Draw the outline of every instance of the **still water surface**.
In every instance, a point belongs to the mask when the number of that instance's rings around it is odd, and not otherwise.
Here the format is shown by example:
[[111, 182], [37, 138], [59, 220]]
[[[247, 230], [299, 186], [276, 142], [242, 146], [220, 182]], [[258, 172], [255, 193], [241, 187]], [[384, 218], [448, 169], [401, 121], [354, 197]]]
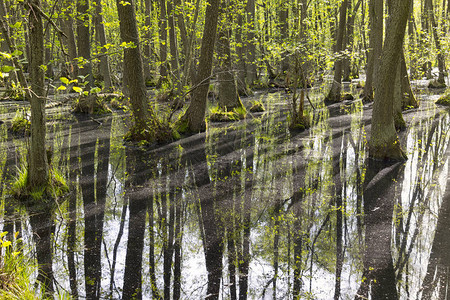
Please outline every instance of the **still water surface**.
[[[96, 118], [69, 114], [63, 107], [52, 109], [49, 115], [48, 139], [53, 149], [52, 163], [69, 178], [71, 193], [50, 210], [42, 207], [23, 209], [7, 197], [8, 188], [17, 166], [25, 161], [27, 140], [9, 135], [3, 123], [0, 133], [0, 171], [3, 178], [0, 228], [9, 232], [20, 232], [27, 254], [35, 258], [41, 266], [41, 273], [36, 275], [49, 291], [70, 295], [75, 299], [130, 299], [135, 296], [145, 299], [247, 299], [446, 299], [450, 261], [450, 194], [447, 190], [450, 121], [448, 112], [434, 106], [433, 97], [423, 96], [421, 109], [405, 112], [409, 127], [400, 137], [409, 159], [404, 163], [385, 164], [368, 160], [366, 147], [370, 124], [371, 105], [355, 101], [324, 107], [313, 92], [311, 97], [316, 109], [309, 111], [312, 122], [311, 130], [294, 133], [288, 130], [286, 96], [279, 93], [258, 95], [266, 104], [266, 113], [249, 115], [247, 120], [232, 124], [210, 123], [206, 132], [167, 145], [146, 149], [124, 145], [122, 138], [127, 129], [122, 112]], [[15, 105], [1, 107], [3, 117], [9, 116]]]

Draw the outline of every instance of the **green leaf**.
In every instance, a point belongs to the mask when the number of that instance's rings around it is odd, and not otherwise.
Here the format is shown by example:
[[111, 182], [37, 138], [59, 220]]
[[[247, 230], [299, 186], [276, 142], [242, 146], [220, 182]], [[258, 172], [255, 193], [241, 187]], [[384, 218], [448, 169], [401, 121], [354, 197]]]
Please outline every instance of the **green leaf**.
[[56, 89], [59, 91], [60, 90], [66, 90], [66, 87], [64, 86], [60, 86]]
[[69, 84], [69, 80], [65, 77], [60, 77], [60, 80], [63, 84], [68, 85]]
[[7, 242], [2, 242], [2, 247], [6, 248], [7, 247], [11, 245], [11, 242], [9, 241], [5, 241]]
[[0, 56], [1, 55], [3, 59], [8, 59], [9, 61], [12, 57], [12, 55], [8, 53], [2, 52], [0, 52]]
[[23, 54], [23, 52], [19, 50], [16, 50], [12, 52], [12, 56], [19, 56]]
[[101, 89], [98, 87], [93, 87], [95, 88], [91, 88], [90, 91], [91, 94], [95, 94], [101, 92]]
[[5, 65], [3, 66], [2, 66], [1, 70], [3, 71], [1, 72], [8, 73], [14, 70], [15, 68], [12, 66]]
[[72, 88], [75, 92], [80, 93], [84, 90], [82, 88], [74, 86], [74, 87]]

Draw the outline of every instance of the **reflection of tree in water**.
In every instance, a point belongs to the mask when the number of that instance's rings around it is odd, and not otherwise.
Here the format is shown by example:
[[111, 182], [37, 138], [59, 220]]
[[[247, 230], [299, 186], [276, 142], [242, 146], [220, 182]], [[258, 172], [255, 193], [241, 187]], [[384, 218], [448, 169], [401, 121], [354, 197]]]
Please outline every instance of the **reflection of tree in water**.
[[398, 297], [391, 248], [392, 224], [394, 205], [393, 197], [395, 187], [394, 183], [403, 169], [403, 163], [398, 163], [391, 165], [386, 165], [379, 161], [374, 161], [370, 160], [368, 165], [366, 179], [367, 184], [364, 190], [364, 214], [365, 236], [364, 265], [364, 269], [360, 286], [354, 299], [369, 299], [369, 290], [371, 299], [397, 299]]
[[[86, 297], [89, 299], [99, 299], [101, 296], [101, 280], [102, 276], [101, 259], [101, 249], [103, 237], [103, 228], [108, 178], [109, 157], [110, 143], [109, 134], [104, 138], [94, 139], [82, 145], [83, 146], [81, 158], [81, 172], [80, 185], [83, 198], [84, 218], [84, 268]], [[110, 124], [111, 120], [107, 119], [110, 121], [101, 128], [111, 129]]]
[[426, 297], [427, 289], [422, 288], [430, 285], [430, 274], [420, 267], [424, 261], [428, 261], [430, 248], [424, 248], [420, 245], [424, 240], [431, 243], [429, 236], [432, 236], [436, 225], [436, 214], [440, 219], [442, 215], [438, 211], [444, 190], [443, 179], [447, 163], [444, 159], [450, 136], [446, 133], [448, 129], [448, 117], [445, 113], [436, 120], [426, 120], [409, 131], [413, 141], [409, 146], [411, 154], [406, 166], [405, 178], [403, 180], [402, 195], [397, 198], [395, 213], [395, 242], [394, 246], [397, 253], [395, 260], [396, 279], [399, 285], [399, 293], [407, 295], [424, 293], [422, 297]]

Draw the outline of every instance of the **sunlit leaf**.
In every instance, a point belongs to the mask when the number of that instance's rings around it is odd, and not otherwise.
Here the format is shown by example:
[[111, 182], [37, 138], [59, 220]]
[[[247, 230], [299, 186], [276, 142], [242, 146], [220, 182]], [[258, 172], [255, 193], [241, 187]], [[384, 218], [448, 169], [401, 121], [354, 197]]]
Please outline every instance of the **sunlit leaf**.
[[72, 88], [75, 92], [80, 93], [84, 90], [82, 88], [75, 86]]
[[60, 81], [64, 84], [68, 85], [69, 84], [69, 80], [65, 77], [60, 77]]
[[59, 91], [60, 90], [66, 90], [66, 87], [64, 86], [60, 86], [56, 89]]

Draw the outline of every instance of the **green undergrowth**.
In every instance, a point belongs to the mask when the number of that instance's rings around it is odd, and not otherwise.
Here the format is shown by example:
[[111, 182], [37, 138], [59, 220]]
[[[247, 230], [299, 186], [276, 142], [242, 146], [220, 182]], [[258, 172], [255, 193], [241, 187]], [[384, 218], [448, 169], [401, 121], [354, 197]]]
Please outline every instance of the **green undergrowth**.
[[[32, 282], [33, 272], [37, 269], [33, 262], [27, 256], [23, 255], [23, 250], [14, 251], [13, 247], [11, 242], [4, 239], [8, 232], [0, 232], [0, 299], [13, 300], [41, 299], [44, 298], [35, 293], [35, 290], [31, 283]], [[19, 244], [20, 239], [15, 242]], [[16, 239], [18, 234], [16, 233]]]
[[448, 91], [440, 97], [435, 103], [440, 105], [449, 106], [450, 106], [450, 92]]
[[258, 100], [254, 100], [256, 101], [251, 101], [251, 106], [249, 110], [251, 111], [249, 112], [255, 113], [260, 112], [264, 112], [265, 110], [264, 104], [260, 101]]
[[147, 146], [155, 143], [162, 144], [170, 142], [179, 139], [180, 135], [173, 125], [167, 122], [158, 120], [149, 125], [145, 127], [136, 126], [135, 124], [131, 125], [124, 137], [124, 140], [128, 142], [133, 142], [137, 143], [141, 146]]
[[60, 198], [69, 192], [69, 189], [65, 178], [59, 170], [53, 167], [49, 169], [49, 177], [48, 181], [45, 185], [36, 187], [30, 187], [28, 184], [28, 166], [23, 165], [17, 170], [17, 174], [12, 184], [10, 192], [11, 195], [20, 202], [24, 204], [37, 205], [35, 204], [42, 205], [54, 204], [56, 199]]
[[227, 122], [238, 121], [245, 118], [247, 113], [245, 108], [243, 107], [237, 107], [229, 111], [226, 108], [224, 109], [217, 106], [212, 108], [209, 113], [209, 120], [215, 122]]
[[16, 111], [16, 113], [14, 117], [11, 122], [11, 124], [8, 130], [14, 134], [26, 135], [29, 134], [30, 130], [31, 123], [29, 119], [28, 118], [27, 113], [26, 111], [21, 109], [21, 110]]
[[108, 114], [112, 112], [112, 109], [119, 110], [127, 110], [129, 106], [129, 103], [117, 94], [92, 94], [88, 95], [82, 95], [76, 99], [72, 106], [72, 111], [76, 113], [84, 113], [97, 115]]
[[440, 82], [436, 80], [433, 80], [429, 82], [428, 87], [428, 88], [435, 89], [441, 89], [446, 88], [446, 84], [442, 82]]

